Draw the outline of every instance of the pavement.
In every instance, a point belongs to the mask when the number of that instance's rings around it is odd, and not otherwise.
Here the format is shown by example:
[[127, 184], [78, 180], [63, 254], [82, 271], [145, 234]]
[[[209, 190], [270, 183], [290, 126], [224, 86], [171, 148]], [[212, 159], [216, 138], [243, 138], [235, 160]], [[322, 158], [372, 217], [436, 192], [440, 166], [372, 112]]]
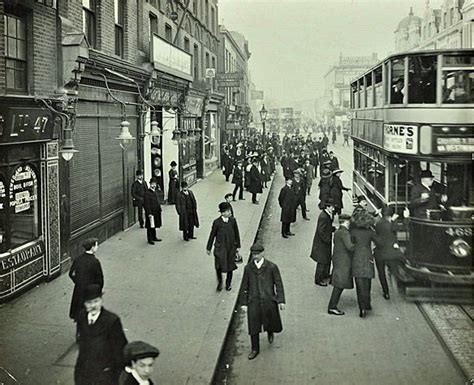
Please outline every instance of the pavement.
[[[310, 222], [302, 220], [300, 210], [297, 214], [298, 218], [292, 229], [296, 236], [284, 240], [280, 234], [280, 209], [273, 198], [265, 216], [269, 218], [262, 229], [266, 257], [279, 265], [286, 296], [286, 309], [281, 312], [284, 332], [276, 335], [273, 345], [268, 344], [265, 334], [261, 334], [261, 352], [256, 359], [249, 361], [247, 357], [250, 351], [250, 339], [247, 333], [247, 322], [245, 314], [238, 310], [237, 328], [231, 334], [225, 352], [218, 384], [237, 385], [313, 385], [317, 384], [334, 385], [458, 385], [465, 384], [466, 380], [445, 351], [415, 304], [407, 302], [398, 293], [395, 280], [391, 280], [391, 300], [384, 300], [378, 278], [372, 281], [372, 310], [367, 318], [360, 319], [355, 290], [344, 290], [338, 307], [347, 313], [343, 316], [331, 316], [326, 313], [332, 287], [314, 286], [314, 274], [315, 264], [309, 257], [318, 216], [318, 191], [314, 181], [312, 194], [307, 198]], [[352, 151], [339, 145], [329, 147], [336, 153], [345, 172], [342, 177], [345, 186], [351, 187], [352, 171]], [[344, 194], [344, 211], [350, 213], [352, 204], [349, 194]], [[281, 175], [277, 175], [274, 182], [276, 187], [284, 184]]]
[[[157, 346], [161, 352], [152, 379], [155, 383], [170, 385], [179, 384], [206, 385], [211, 382], [234, 308], [243, 270], [241, 264], [234, 274], [233, 290], [217, 293], [213, 256], [207, 256], [205, 249], [212, 221], [219, 216], [217, 207], [226, 193], [232, 192], [233, 185], [226, 183], [220, 169], [192, 187], [196, 197], [201, 226], [195, 233], [198, 239], [185, 243], [178, 229], [178, 219], [174, 206], [164, 206], [162, 227], [157, 234], [163, 241], [152, 246], [146, 243], [146, 231], [136, 225], [127, 231], [119, 233], [101, 244], [97, 256], [101, 261], [105, 277], [104, 306], [119, 315], [129, 341], [140, 339]], [[41, 284], [14, 300], [0, 307], [0, 382], [25, 385], [73, 385], [73, 372], [78, 350], [74, 342], [75, 325], [68, 317], [73, 284], [65, 274], [50, 282]], [[269, 189], [259, 196], [260, 205], [252, 205], [250, 193], [243, 194], [246, 200], [233, 203], [234, 212], [238, 222], [244, 260], [256, 235]]]

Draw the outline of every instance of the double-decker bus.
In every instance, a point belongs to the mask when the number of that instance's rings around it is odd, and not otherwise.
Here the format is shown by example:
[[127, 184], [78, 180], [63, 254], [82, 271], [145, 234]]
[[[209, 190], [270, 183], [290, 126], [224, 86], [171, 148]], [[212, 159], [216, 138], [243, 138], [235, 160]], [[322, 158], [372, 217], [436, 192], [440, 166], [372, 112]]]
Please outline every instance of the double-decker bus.
[[[401, 217], [398, 235], [405, 256], [404, 271], [416, 279], [439, 283], [472, 284], [474, 280], [472, 251], [474, 203], [474, 189], [472, 177], [474, 142], [474, 50], [438, 50], [404, 53], [390, 56], [351, 82], [351, 101], [352, 113], [351, 126], [354, 150], [353, 192], [358, 195], [365, 195], [373, 209], [391, 205]], [[437, 193], [440, 199], [430, 209], [415, 213], [412, 192], [414, 186], [421, 183], [421, 170], [428, 170], [435, 177], [431, 189]]]

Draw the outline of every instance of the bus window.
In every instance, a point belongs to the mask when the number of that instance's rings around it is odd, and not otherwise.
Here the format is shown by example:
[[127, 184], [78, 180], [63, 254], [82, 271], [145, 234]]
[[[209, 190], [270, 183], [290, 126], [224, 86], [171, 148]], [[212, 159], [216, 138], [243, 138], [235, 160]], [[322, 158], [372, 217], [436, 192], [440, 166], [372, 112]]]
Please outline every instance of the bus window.
[[408, 95], [408, 103], [413, 104], [417, 104], [436, 103], [436, 85], [437, 63], [437, 56], [414, 56], [409, 58]]
[[357, 109], [359, 107], [358, 104], [358, 96], [357, 87], [357, 83], [353, 83], [351, 86], [352, 100], [352, 107], [353, 109]]
[[404, 58], [400, 59], [395, 59], [391, 61], [391, 95], [390, 104], [403, 104], [403, 97], [405, 92], [404, 87], [404, 69], [405, 67], [404, 62]]
[[442, 81], [443, 103], [457, 103], [461, 104], [474, 103], [474, 70], [461, 70], [455, 71], [443, 69]]
[[366, 101], [367, 99], [366, 107], [369, 108], [373, 107], [373, 96], [372, 77], [372, 73], [370, 73], [365, 76], [366, 92]]
[[380, 67], [374, 70], [374, 77], [375, 85], [374, 83], [375, 94], [374, 105], [375, 107], [382, 106], [383, 98], [383, 94], [382, 73], [382, 67]]
[[474, 187], [472, 183], [473, 182], [472, 173], [472, 164], [447, 164], [447, 186], [448, 206], [453, 206], [457, 207], [462, 206], [474, 206], [474, 196], [473, 191]]
[[364, 108], [366, 107], [365, 98], [365, 92], [363, 79], [362, 78], [359, 82], [359, 93], [358, 91], [359, 97], [359, 108]]

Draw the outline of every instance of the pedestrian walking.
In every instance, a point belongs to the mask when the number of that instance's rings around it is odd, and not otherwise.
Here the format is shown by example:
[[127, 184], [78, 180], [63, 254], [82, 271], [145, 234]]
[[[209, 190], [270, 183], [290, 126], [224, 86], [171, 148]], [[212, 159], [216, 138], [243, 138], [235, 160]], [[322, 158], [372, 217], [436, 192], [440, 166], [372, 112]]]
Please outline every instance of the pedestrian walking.
[[234, 160], [233, 153], [232, 155], [233, 149], [232, 151], [229, 149], [225, 149], [224, 168], [224, 174], [226, 182], [228, 182], [233, 170]]
[[331, 182], [332, 172], [328, 169], [324, 169], [321, 175], [320, 182], [319, 180], [318, 186], [320, 190], [319, 194], [319, 198], [320, 202], [318, 206], [321, 210], [323, 210], [326, 204], [327, 199], [331, 198], [330, 197], [331, 189]]
[[338, 158], [335, 156], [333, 151], [330, 151], [329, 154], [329, 160], [331, 161], [330, 166], [331, 171], [334, 171], [340, 168]]
[[379, 278], [383, 291], [383, 296], [386, 300], [390, 299], [389, 289], [386, 277], [385, 266], [388, 266], [389, 270], [393, 273], [397, 271], [402, 255], [399, 247], [396, 233], [397, 229], [396, 221], [398, 218], [398, 214], [394, 213], [392, 208], [386, 205], [382, 210], [382, 218], [378, 220], [375, 226], [375, 243], [376, 247], [374, 253], [375, 260]]
[[229, 203], [231, 211], [231, 216], [234, 217], [234, 211], [231, 203], [234, 199], [233, 198], [233, 194], [231, 193], [226, 193], [224, 197], [225, 202]]
[[133, 201], [133, 206], [137, 208], [139, 224], [142, 229], [144, 226], [144, 197], [145, 193], [148, 188], [147, 184], [144, 180], [144, 175], [142, 170], [136, 170], [136, 179], [133, 183], [131, 187], [131, 193]]
[[314, 173], [315, 169], [313, 165], [311, 164], [310, 159], [306, 159], [304, 168], [305, 172], [306, 180], [306, 192], [308, 196], [310, 195], [312, 184], [315, 177]]
[[274, 342], [274, 333], [280, 333], [283, 329], [279, 310], [285, 310], [285, 297], [283, 284], [278, 266], [274, 263], [264, 258], [264, 246], [258, 243], [251, 247], [252, 260], [245, 266], [239, 296], [242, 310], [247, 312], [248, 330], [251, 340], [251, 352], [248, 357], [249, 361], [253, 359], [259, 354], [260, 349], [259, 334], [262, 330], [267, 332], [267, 337], [270, 344]]
[[348, 148], [350, 146], [349, 141], [349, 131], [348, 129], [344, 129], [343, 131], [343, 135], [344, 139], [343, 145], [344, 147], [347, 143]]
[[292, 188], [296, 197], [296, 208], [301, 207], [302, 216], [304, 220], [310, 220], [307, 216], [306, 199], [306, 186], [302, 178], [301, 179], [301, 174], [300, 169], [294, 170], [294, 176], [293, 181]]
[[334, 202], [335, 209], [333, 214], [341, 214], [343, 207], [343, 191], [350, 191], [351, 189], [344, 186], [340, 177], [340, 176], [344, 171], [340, 169], [335, 169], [332, 174], [332, 178], [330, 180], [330, 196]]
[[281, 232], [283, 238], [287, 238], [290, 236], [296, 235], [290, 231], [291, 222], [292, 223], [296, 222], [296, 216], [297, 198], [293, 189], [292, 188], [293, 180], [289, 177], [285, 182], [285, 186], [281, 189], [278, 198], [279, 204], [282, 210], [280, 219], [282, 223]]
[[197, 239], [194, 235], [194, 227], [199, 228], [199, 220], [197, 212], [197, 204], [196, 199], [192, 191], [188, 187], [188, 183], [184, 180], [181, 184], [181, 191], [177, 195], [175, 208], [179, 216], [179, 230], [183, 232], [183, 240], [188, 241], [191, 239]]
[[252, 204], [259, 204], [257, 198], [257, 194], [261, 194], [263, 192], [262, 187], [262, 180], [260, 172], [258, 169], [258, 160], [255, 156], [252, 160], [252, 165], [249, 171], [249, 184], [248, 189], [252, 196]]
[[260, 164], [261, 168], [261, 177], [264, 189], [268, 187], [267, 184], [271, 179], [271, 175], [272, 173], [268, 157], [265, 153]]
[[162, 223], [162, 219], [161, 215], [162, 211], [160, 199], [158, 191], [158, 181], [155, 177], [151, 177], [149, 185], [149, 189], [146, 191], [144, 199], [144, 205], [146, 217], [146, 221], [145, 226], [147, 229], [147, 239], [148, 243], [153, 245], [157, 242], [161, 241], [161, 239], [157, 238], [156, 229], [161, 227]]
[[235, 187], [233, 193], [233, 200], [234, 202], [236, 197], [238, 190], [239, 192], [239, 200], [246, 200], [243, 196], [244, 183], [244, 179], [245, 171], [243, 167], [243, 162], [239, 159], [234, 167], [232, 181], [231, 183], [235, 185]]
[[337, 133], [335, 128], [333, 128], [332, 131], [332, 144], [334, 145], [336, 143], [337, 139]]
[[331, 282], [333, 289], [328, 306], [328, 314], [333, 315], [344, 315], [345, 313], [338, 309], [338, 303], [344, 289], [353, 289], [354, 285], [352, 275], [352, 259], [355, 246], [352, 242], [349, 228], [351, 216], [346, 214], [341, 214], [339, 217], [339, 227], [334, 234], [334, 245], [332, 259], [333, 269], [332, 267]]
[[175, 204], [176, 200], [176, 197], [179, 190], [179, 178], [177, 170], [176, 171], [177, 164], [174, 160], [170, 164], [170, 169], [168, 172], [169, 177], [168, 188], [168, 198], [167, 200], [168, 204]]
[[120, 318], [115, 314], [105, 309], [102, 305], [102, 290], [100, 285], [89, 285], [85, 291], [84, 300], [85, 309], [81, 310], [78, 316], [77, 323], [77, 331], [79, 351], [74, 372], [75, 385], [116, 385], [124, 363], [123, 350], [127, 342]]
[[74, 288], [71, 302], [69, 315], [76, 323], [79, 312], [84, 308], [85, 292], [88, 286], [92, 284], [98, 284], [101, 290], [104, 285], [104, 277], [100, 261], [96, 257], [95, 255], [98, 249], [98, 238], [88, 238], [83, 243], [84, 252], [73, 260], [69, 273], [69, 276], [74, 283]]
[[127, 344], [124, 349], [124, 357], [126, 365], [120, 375], [118, 385], [154, 385], [150, 377], [153, 372], [153, 366], [157, 357], [159, 356], [160, 352], [156, 347], [142, 341], [134, 341]]
[[323, 286], [327, 286], [330, 279], [330, 272], [332, 252], [332, 234], [335, 229], [332, 224], [333, 220], [334, 204], [331, 198], [327, 198], [325, 205], [318, 218], [317, 226], [312, 246], [312, 250], [310, 256], [316, 263], [316, 268], [314, 281], [316, 285]]
[[227, 202], [223, 202], [219, 204], [219, 211], [221, 215], [216, 219], [213, 222], [206, 248], [208, 256], [211, 254], [212, 247], [214, 243], [215, 268], [218, 282], [217, 291], [222, 291], [222, 274], [226, 272], [226, 290], [230, 292], [232, 283], [233, 271], [237, 269], [235, 261], [236, 255], [241, 246], [238, 226], [235, 218], [231, 216], [231, 205]]
[[351, 231], [351, 236], [355, 246], [354, 251], [354, 256], [352, 262], [352, 274], [355, 279], [358, 303], [360, 311], [359, 316], [362, 318], [366, 317], [368, 311], [372, 309], [370, 292], [371, 290], [371, 280], [375, 277], [374, 266], [374, 261], [372, 253], [372, 244], [375, 240], [375, 234], [371, 227], [374, 225], [374, 218], [372, 214], [366, 211], [360, 211], [356, 217], [352, 216], [352, 220], [354, 225]]

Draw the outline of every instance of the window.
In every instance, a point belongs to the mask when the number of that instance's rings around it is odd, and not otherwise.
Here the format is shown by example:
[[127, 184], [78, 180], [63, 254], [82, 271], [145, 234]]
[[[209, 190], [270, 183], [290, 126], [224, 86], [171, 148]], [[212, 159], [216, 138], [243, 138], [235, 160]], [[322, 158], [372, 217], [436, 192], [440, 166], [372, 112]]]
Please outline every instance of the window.
[[115, 28], [115, 54], [120, 57], [124, 57], [124, 4], [123, 0], [114, 0], [114, 6]]
[[382, 73], [382, 67], [380, 66], [374, 70], [374, 82], [375, 82], [374, 86], [375, 96], [374, 103], [374, 107], [378, 107], [382, 106], [383, 102], [383, 94]]
[[215, 11], [213, 7], [211, 7], [211, 32], [214, 33], [215, 33]]
[[351, 107], [354, 109], [357, 109], [358, 107], [358, 94], [357, 83], [352, 83], [351, 87], [352, 99]]
[[159, 9], [160, 5], [159, 0], [145, 0], [151, 5], [156, 8]]
[[210, 28], [209, 27], [209, 1], [207, 0], [205, 0], [205, 23], [206, 27]]
[[208, 68], [210, 68], [210, 56], [208, 52], [206, 52], [205, 57], [206, 70]]
[[154, 14], [150, 12], [149, 14], [149, 18], [150, 36], [150, 40], [152, 40], [154, 34], [158, 34], [158, 17]]
[[198, 14], [197, 0], [193, 0], [193, 14], [197, 16]]
[[189, 53], [190, 53], [190, 43], [189, 39], [185, 37], [184, 40], [184, 50]]
[[414, 56], [409, 58], [408, 89], [408, 103], [415, 104], [436, 103], [436, 84], [437, 64], [437, 60], [436, 56]]
[[199, 47], [196, 45], [194, 45], [193, 63], [194, 67], [194, 80], [199, 80]]
[[212, 57], [212, 68], [216, 69], [216, 58], [214, 57]]
[[361, 78], [359, 81], [359, 108], [365, 108], [366, 106], [365, 102], [366, 102], [365, 94], [364, 79], [365, 78]]
[[369, 108], [373, 107], [373, 96], [372, 77], [372, 73], [370, 73], [365, 76], [366, 92], [366, 107]]
[[6, 82], [6, 89], [8, 92], [19, 93], [27, 93], [27, 81], [26, 40], [26, 24], [24, 19], [15, 16], [4, 14], [5, 32], [4, 31], [5, 46], [5, 68], [6, 72], [5, 76]]
[[83, 10], [83, 31], [88, 40], [89, 44], [96, 49], [96, 0], [82, 0]]
[[404, 58], [400, 59], [393, 59], [391, 62], [391, 81], [390, 104], [403, 104], [403, 100], [405, 92], [404, 79], [404, 68], [405, 70]]
[[165, 39], [169, 42], [171, 43], [172, 41], [172, 27], [170, 25], [166, 24], [165, 27]]
[[459, 55], [455, 56], [443, 56], [442, 83], [442, 103], [454, 103], [463, 104], [474, 103], [474, 57], [470, 55], [463, 56]]

